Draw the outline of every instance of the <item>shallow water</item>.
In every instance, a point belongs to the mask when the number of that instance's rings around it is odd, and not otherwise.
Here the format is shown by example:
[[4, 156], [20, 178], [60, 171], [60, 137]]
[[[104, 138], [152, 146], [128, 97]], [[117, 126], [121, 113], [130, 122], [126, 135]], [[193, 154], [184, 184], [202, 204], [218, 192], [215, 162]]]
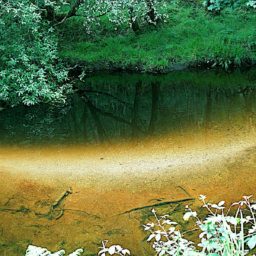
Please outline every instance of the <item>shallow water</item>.
[[[229, 202], [237, 200], [244, 194], [255, 194], [256, 170], [256, 113], [256, 80], [255, 69], [245, 73], [238, 72], [230, 74], [207, 72], [182, 72], [159, 76], [124, 74], [102, 74], [86, 77], [84, 82], [77, 82], [78, 90], [65, 107], [53, 107], [41, 106], [29, 108], [21, 107], [0, 111], [0, 161], [1, 183], [0, 210], [0, 255], [21, 255], [29, 242], [55, 250], [62, 247], [71, 251], [77, 247], [86, 247], [88, 255], [94, 255], [101, 241], [106, 239], [113, 243], [120, 243], [131, 250], [134, 255], [150, 255], [149, 247], [142, 240], [146, 237], [140, 226], [147, 220], [149, 209], [125, 214], [121, 214], [131, 209], [151, 205], [162, 202], [194, 197], [204, 194], [213, 200], [223, 199]], [[54, 212], [49, 215], [50, 206], [64, 194], [71, 186], [73, 193], [67, 196]], [[172, 218], [181, 218], [185, 204], [179, 204]], [[156, 208], [164, 212], [171, 212], [173, 205]]]

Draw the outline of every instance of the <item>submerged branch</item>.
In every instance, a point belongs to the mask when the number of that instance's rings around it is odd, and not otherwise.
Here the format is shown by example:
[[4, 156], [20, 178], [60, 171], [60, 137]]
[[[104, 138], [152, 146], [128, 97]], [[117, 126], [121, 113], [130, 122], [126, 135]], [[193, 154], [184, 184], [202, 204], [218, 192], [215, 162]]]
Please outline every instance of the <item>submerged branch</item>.
[[[64, 214], [65, 209], [64, 209], [62, 205], [65, 199], [71, 194], [72, 194], [72, 189], [70, 188], [64, 192], [62, 196], [51, 205], [48, 212], [46, 213], [41, 213], [34, 210], [32, 210], [24, 206], [22, 206], [19, 208], [0, 208], [0, 212], [9, 212], [14, 214], [16, 213], [20, 213], [27, 214], [32, 213], [39, 217], [44, 218], [46, 218], [50, 220], [57, 220], [61, 218]], [[10, 201], [7, 201], [7, 204], [5, 202], [5, 207], [8, 203]], [[10, 200], [13, 199], [12, 197]]]
[[31, 211], [30, 209], [23, 206], [21, 206], [21, 207], [17, 209], [11, 208], [0, 208], [0, 212], [6, 212], [17, 213], [21, 213], [26, 214], [31, 212]]
[[64, 203], [64, 201], [66, 198], [67, 197], [71, 194], [73, 193], [72, 190], [72, 188], [69, 188], [68, 190], [64, 192], [62, 196], [56, 201], [52, 204], [51, 208], [54, 209], [60, 206], [63, 201]]
[[183, 202], [194, 201], [195, 199], [196, 198], [188, 197], [190, 198], [186, 198], [175, 200], [167, 201], [154, 204], [140, 207], [134, 208], [124, 212], [118, 215], [121, 215], [129, 213], [136, 211], [142, 210], [150, 208], [158, 207], [167, 205], [172, 204], [178, 204]]

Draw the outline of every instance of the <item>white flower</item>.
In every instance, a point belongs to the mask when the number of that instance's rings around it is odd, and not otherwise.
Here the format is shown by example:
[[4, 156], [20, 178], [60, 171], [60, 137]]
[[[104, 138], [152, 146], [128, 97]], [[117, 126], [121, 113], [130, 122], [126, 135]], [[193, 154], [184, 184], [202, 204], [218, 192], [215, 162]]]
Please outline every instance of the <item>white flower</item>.
[[200, 195], [199, 198], [199, 200], [204, 201], [206, 198], [206, 196], [204, 195]]
[[190, 217], [196, 217], [197, 215], [197, 213], [196, 212], [188, 211], [190, 212], [186, 212], [183, 217], [184, 220], [187, 221], [188, 221]]

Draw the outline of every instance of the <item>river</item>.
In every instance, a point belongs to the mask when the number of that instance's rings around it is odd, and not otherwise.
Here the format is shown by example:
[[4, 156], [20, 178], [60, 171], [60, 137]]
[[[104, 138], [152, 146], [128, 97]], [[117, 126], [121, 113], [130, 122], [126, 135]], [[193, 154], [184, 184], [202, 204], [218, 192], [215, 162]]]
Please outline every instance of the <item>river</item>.
[[159, 203], [195, 198], [204, 193], [212, 201], [224, 200], [231, 203], [245, 195], [255, 194], [256, 172], [256, 76], [255, 70], [245, 72], [223, 73], [208, 71], [175, 72], [165, 75], [131, 74], [124, 73], [87, 75], [82, 81], [77, 81], [77, 92], [68, 98], [66, 106], [54, 106], [42, 105], [31, 107], [21, 106], [0, 111], [0, 165], [1, 179], [0, 212], [0, 255], [23, 255], [28, 243], [46, 247], [53, 251], [62, 248], [71, 251], [79, 247], [84, 247], [88, 255], [95, 255], [102, 240], [109, 240], [109, 244], [118, 243], [131, 250], [135, 256], [153, 255], [145, 241], [146, 234], [141, 228], [150, 216], [150, 209], [152, 205], [161, 212], [174, 214], [172, 218], [181, 219], [185, 204], [190, 203], [195, 207], [199, 206], [198, 200], [166, 205], [160, 208]]

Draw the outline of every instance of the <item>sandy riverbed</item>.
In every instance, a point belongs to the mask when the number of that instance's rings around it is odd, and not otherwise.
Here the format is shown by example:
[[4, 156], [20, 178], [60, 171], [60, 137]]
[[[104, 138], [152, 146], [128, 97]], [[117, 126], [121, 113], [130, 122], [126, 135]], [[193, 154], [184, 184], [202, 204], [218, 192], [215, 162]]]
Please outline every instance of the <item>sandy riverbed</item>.
[[[168, 201], [191, 197], [197, 198], [200, 194], [205, 194], [214, 201], [223, 199], [229, 202], [240, 199], [242, 195], [255, 194], [256, 174], [256, 141], [253, 133], [240, 135], [234, 133], [228, 136], [216, 134], [205, 137], [189, 134], [186, 138], [165, 136], [156, 140], [148, 139], [142, 143], [134, 142], [118, 145], [102, 145], [87, 147], [83, 146], [19, 148], [1, 147], [0, 153], [1, 190], [0, 203], [0, 249], [1, 255], [21, 255], [28, 243], [32, 243], [55, 250], [61, 247], [71, 250], [81, 246], [87, 248], [93, 256], [102, 240], [106, 239], [114, 243], [119, 243], [133, 251], [134, 255], [148, 255], [148, 248], [145, 243], [141, 242], [145, 236], [141, 229], [143, 217], [139, 211], [129, 214], [119, 214], [134, 208], [154, 204], [161, 201]], [[66, 210], [59, 216], [60, 210], [53, 214], [52, 219], [46, 217], [52, 204], [62, 196], [71, 186], [73, 193], [67, 196], [59, 207]]]

